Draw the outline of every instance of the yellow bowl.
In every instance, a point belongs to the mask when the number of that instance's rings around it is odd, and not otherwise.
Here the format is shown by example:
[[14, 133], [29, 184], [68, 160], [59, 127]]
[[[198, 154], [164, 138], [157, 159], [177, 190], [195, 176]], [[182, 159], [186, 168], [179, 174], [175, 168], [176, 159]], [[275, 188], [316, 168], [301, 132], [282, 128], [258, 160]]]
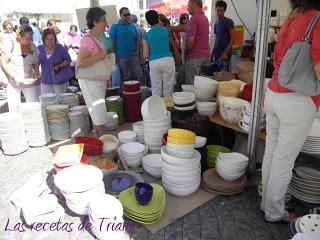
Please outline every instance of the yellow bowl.
[[190, 141], [195, 141], [196, 134], [194, 132], [187, 130], [175, 128], [171, 128], [168, 132], [168, 136], [172, 138], [180, 139]]
[[195, 137], [192, 141], [192, 139], [174, 138], [168, 136], [167, 141], [169, 143], [174, 144], [187, 145], [191, 144], [195, 144]]

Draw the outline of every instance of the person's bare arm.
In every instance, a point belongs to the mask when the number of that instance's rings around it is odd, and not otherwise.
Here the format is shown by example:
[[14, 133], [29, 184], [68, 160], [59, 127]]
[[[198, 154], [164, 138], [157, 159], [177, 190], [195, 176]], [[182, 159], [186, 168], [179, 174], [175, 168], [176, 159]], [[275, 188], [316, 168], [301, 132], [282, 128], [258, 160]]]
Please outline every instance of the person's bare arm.
[[144, 58], [148, 58], [150, 53], [149, 52], [149, 46], [147, 41], [145, 40], [143, 40], [143, 54]]
[[223, 60], [224, 59], [228, 59], [228, 54], [230, 50], [234, 44], [235, 40], [235, 33], [234, 29], [230, 29], [229, 32], [230, 36], [230, 40], [227, 46], [222, 55]]
[[320, 81], [320, 61], [316, 66], [315, 64], [315, 69], [316, 75], [318, 80]]
[[195, 36], [192, 36], [188, 38], [187, 40], [186, 47], [186, 51], [185, 49], [187, 55], [191, 50], [193, 47], [195, 40]]
[[174, 32], [185, 32], [187, 30], [188, 26], [187, 24], [180, 24], [176, 26], [170, 26], [171, 31]]
[[36, 79], [40, 78], [39, 63], [35, 63], [37, 64], [33, 64], [34, 78]]
[[78, 66], [83, 68], [88, 67], [103, 59], [107, 57], [107, 53], [106, 50], [101, 50], [98, 54], [94, 55], [91, 55], [91, 54], [88, 50], [84, 48], [80, 48], [77, 60], [77, 64]]

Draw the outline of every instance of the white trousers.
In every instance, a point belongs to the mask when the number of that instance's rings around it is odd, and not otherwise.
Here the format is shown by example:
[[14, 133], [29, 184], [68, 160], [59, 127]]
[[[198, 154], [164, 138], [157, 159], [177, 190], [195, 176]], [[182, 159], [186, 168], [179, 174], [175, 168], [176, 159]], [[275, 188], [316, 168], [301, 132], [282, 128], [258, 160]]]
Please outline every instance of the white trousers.
[[284, 197], [287, 191], [292, 175], [292, 171], [296, 159], [307, 137], [312, 125], [317, 109], [310, 97], [294, 93], [275, 93], [268, 89], [265, 100], [266, 119], [267, 123], [266, 128], [267, 133], [265, 154], [263, 159], [262, 172], [263, 196], [262, 195], [261, 209], [265, 211], [265, 218], [269, 221], [280, 221], [284, 215]]
[[172, 96], [174, 87], [175, 71], [175, 63], [173, 58], [171, 57], [167, 57], [159, 59], [150, 61], [149, 65], [150, 67], [150, 74], [152, 93], [153, 95], [164, 96]]
[[39, 97], [37, 93], [36, 87], [20, 88], [15, 88], [9, 83], [7, 87], [7, 98], [9, 110], [11, 112], [17, 112], [19, 107], [21, 104], [21, 92], [22, 92], [25, 98], [26, 102], [39, 102]]
[[60, 84], [45, 84], [41, 83], [41, 94], [52, 93], [59, 95], [59, 94], [66, 93], [68, 89], [68, 82]]

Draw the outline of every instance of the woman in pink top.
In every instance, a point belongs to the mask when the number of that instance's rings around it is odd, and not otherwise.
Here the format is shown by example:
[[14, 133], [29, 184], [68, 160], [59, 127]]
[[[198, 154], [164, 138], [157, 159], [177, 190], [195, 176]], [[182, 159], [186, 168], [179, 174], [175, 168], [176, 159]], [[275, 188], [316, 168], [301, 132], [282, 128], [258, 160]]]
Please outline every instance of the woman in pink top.
[[[274, 55], [274, 64], [275, 70], [265, 98], [265, 106], [267, 121], [267, 133], [266, 146], [262, 169], [262, 175], [263, 193], [262, 197], [261, 208], [265, 213], [265, 219], [272, 222], [281, 221], [289, 221], [294, 217], [285, 210], [284, 198], [291, 180], [293, 167], [296, 159], [307, 137], [313, 123], [315, 115], [320, 104], [319, 96], [309, 97], [289, 90], [280, 85], [278, 79], [279, 68], [289, 48], [293, 43], [301, 41], [308, 25], [310, 21], [315, 14], [319, 13], [320, 5], [319, 1], [311, 0], [291, 0], [291, 4], [293, 8], [292, 13], [282, 26], [279, 33]], [[311, 40], [311, 53], [315, 71], [320, 81], [320, 22], [319, 20], [312, 31]], [[305, 79], [300, 80], [305, 82]]]
[[66, 33], [64, 40], [65, 47], [66, 46], [69, 50], [70, 48], [73, 49], [78, 55], [80, 43], [81, 39], [81, 35], [77, 32], [78, 30], [77, 26], [75, 25], [71, 25], [70, 27], [70, 31]]
[[[102, 40], [101, 41], [98, 35], [104, 31], [107, 25], [106, 17], [105, 15], [106, 13], [103, 9], [96, 7], [89, 9], [86, 15], [87, 25], [90, 30], [90, 32], [85, 36], [81, 39], [77, 63], [78, 66], [84, 68], [88, 67], [107, 57], [107, 52], [104, 44]], [[93, 122], [95, 133], [98, 137], [105, 133], [105, 127], [107, 116], [107, 112], [105, 100], [105, 93], [107, 85], [107, 79], [95, 80], [78, 79], [80, 87]]]

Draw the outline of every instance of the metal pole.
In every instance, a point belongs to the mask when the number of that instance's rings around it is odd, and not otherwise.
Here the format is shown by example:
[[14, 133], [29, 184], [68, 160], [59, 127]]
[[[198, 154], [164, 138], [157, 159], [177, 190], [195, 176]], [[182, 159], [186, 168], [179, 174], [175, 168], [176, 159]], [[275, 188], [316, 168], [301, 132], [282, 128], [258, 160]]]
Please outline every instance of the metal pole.
[[99, 0], [90, 0], [90, 7], [98, 7], [99, 5]]
[[270, 16], [270, 0], [259, 0], [258, 4], [259, 13], [257, 30], [256, 37], [256, 49], [255, 60], [254, 77], [252, 97], [252, 117], [250, 121], [250, 129], [248, 139], [248, 150], [250, 162], [249, 163], [249, 170], [251, 173], [255, 171], [256, 163], [256, 159], [257, 145], [259, 137], [260, 131], [260, 120], [262, 101], [264, 89], [264, 85], [266, 69], [267, 49], [268, 45], [267, 40]]

